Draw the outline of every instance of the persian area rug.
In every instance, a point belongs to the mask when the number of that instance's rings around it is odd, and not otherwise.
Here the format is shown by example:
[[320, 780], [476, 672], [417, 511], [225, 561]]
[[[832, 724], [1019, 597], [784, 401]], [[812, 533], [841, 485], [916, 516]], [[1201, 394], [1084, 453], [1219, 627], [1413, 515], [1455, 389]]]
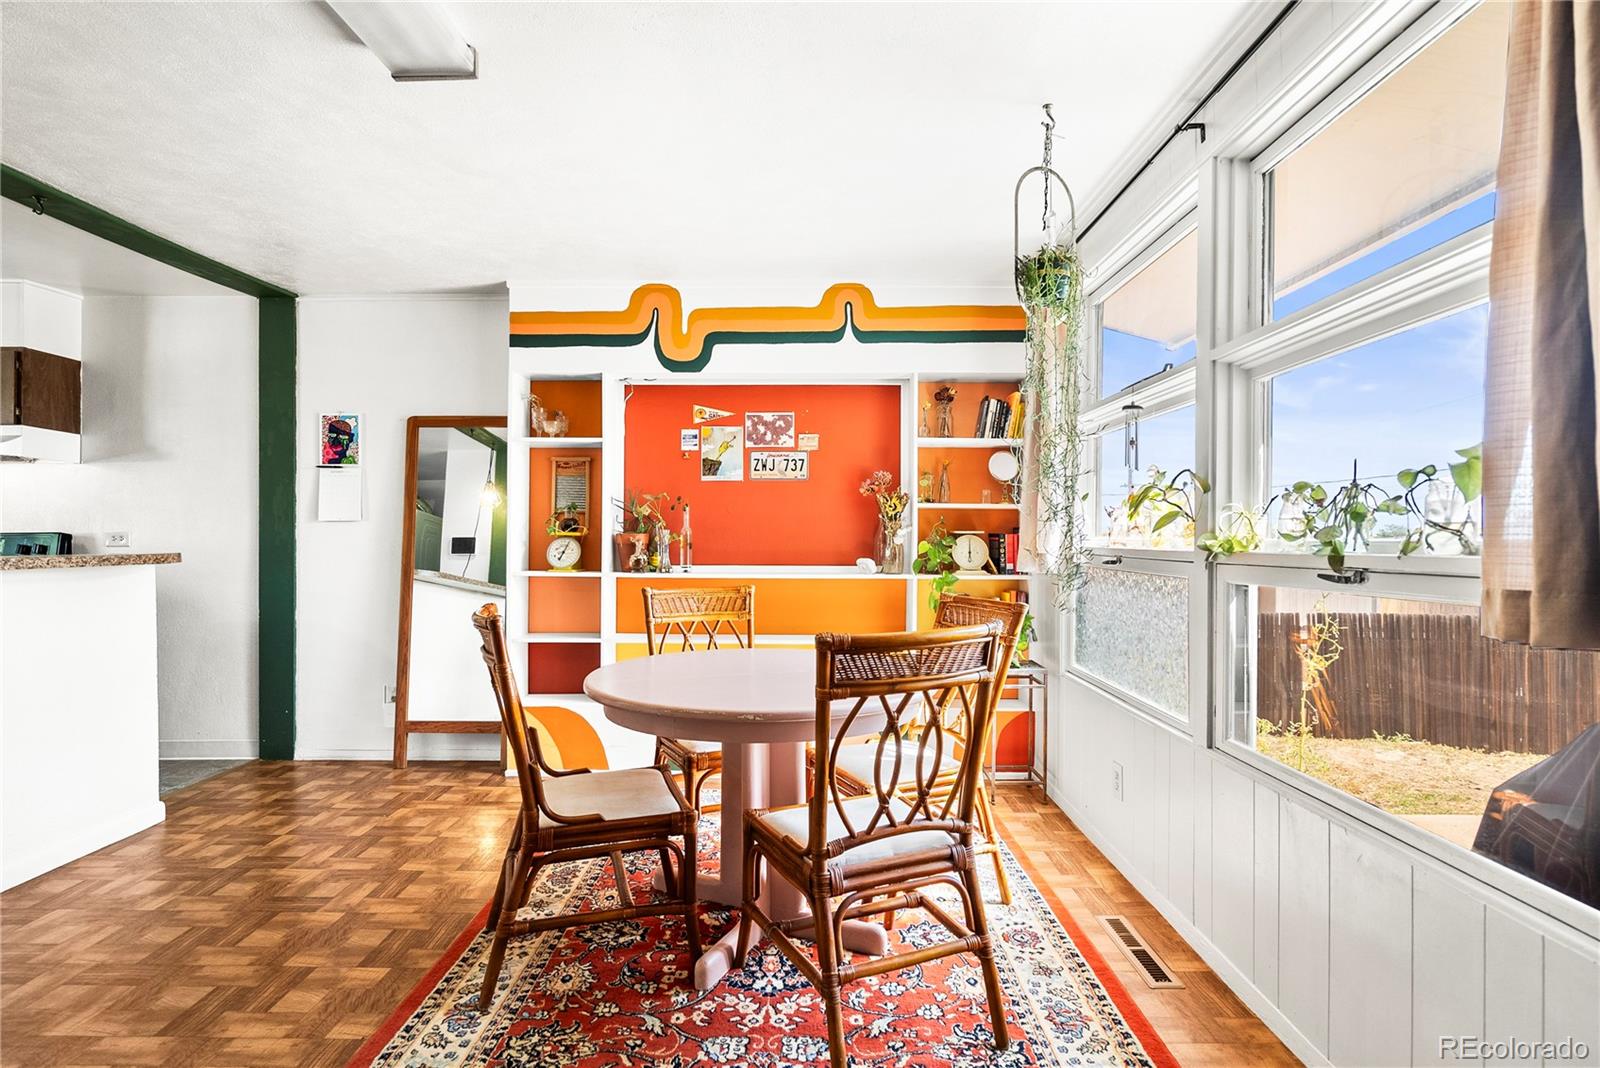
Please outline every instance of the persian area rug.
[[[768, 942], [753, 948], [744, 968], [730, 972], [713, 991], [695, 991], [681, 919], [673, 917], [591, 925], [525, 936], [509, 943], [495, 1004], [480, 1012], [477, 999], [490, 937], [481, 930], [488, 906], [349, 1063], [353, 1066], [412, 1066], [521, 1068], [720, 1065], [805, 1066], [829, 1063], [823, 1003], [812, 985]], [[1000, 906], [990, 863], [984, 859], [985, 896], [1013, 1045], [1004, 1053], [991, 1048], [985, 993], [976, 959], [964, 954], [850, 983], [844, 990], [844, 1019], [852, 1066], [1005, 1066], [1125, 1065], [1175, 1068], [1177, 1062], [1069, 915], [1039, 889], [1010, 851], [1006, 853], [1014, 904]], [[617, 891], [608, 859], [545, 868], [537, 879], [526, 915], [616, 905]], [[911, 947], [941, 938], [945, 929], [915, 910], [900, 913], [891, 940]], [[627, 879], [635, 900], [648, 900], [656, 857], [638, 853], [628, 859]], [[736, 921], [735, 910], [707, 904], [701, 912], [707, 944]], [[715, 861], [716, 829], [705, 820], [700, 838], [702, 868]]]

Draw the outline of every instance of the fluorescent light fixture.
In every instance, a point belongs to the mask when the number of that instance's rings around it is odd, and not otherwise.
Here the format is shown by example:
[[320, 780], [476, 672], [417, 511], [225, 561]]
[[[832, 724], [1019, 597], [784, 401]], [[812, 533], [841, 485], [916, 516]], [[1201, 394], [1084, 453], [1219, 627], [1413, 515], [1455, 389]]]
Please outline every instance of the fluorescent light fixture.
[[477, 78], [477, 51], [464, 38], [451, 19], [444, 4], [431, 2], [386, 2], [382, 0], [329, 0], [329, 6], [386, 66], [396, 81], [459, 80]]

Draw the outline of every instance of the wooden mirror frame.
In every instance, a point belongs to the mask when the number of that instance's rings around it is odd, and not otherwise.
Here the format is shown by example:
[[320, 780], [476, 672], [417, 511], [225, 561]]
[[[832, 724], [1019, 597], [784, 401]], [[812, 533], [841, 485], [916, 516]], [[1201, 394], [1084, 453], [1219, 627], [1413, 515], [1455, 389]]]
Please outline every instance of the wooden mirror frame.
[[[499, 718], [489, 721], [415, 720], [409, 719], [409, 673], [411, 657], [411, 630], [415, 565], [416, 490], [420, 445], [420, 430], [432, 428], [506, 428], [509, 422], [504, 414], [496, 416], [413, 416], [407, 420], [400, 577], [400, 601], [397, 642], [393, 766], [400, 770], [407, 766], [409, 736], [414, 733], [501, 734]], [[463, 619], [463, 627], [470, 626], [470, 620]]]

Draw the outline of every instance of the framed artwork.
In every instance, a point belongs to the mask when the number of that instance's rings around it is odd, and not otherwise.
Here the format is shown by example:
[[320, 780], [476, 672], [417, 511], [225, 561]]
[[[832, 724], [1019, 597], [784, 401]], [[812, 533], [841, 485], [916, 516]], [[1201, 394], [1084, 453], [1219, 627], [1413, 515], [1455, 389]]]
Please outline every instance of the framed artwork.
[[793, 412], [746, 412], [744, 422], [744, 436], [747, 446], [751, 448], [793, 448], [795, 444], [795, 418]]
[[359, 415], [354, 413], [333, 413], [319, 415], [320, 466], [359, 466], [361, 438], [360, 433], [361, 420]]
[[744, 460], [743, 447], [743, 428], [739, 426], [702, 426], [700, 439], [701, 481], [742, 481]]

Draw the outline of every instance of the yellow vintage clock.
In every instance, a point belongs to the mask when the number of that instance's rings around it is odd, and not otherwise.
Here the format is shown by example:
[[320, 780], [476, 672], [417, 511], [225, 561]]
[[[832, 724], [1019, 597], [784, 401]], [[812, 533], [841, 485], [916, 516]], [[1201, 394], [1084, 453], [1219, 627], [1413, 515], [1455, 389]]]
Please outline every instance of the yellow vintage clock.
[[587, 533], [587, 528], [582, 523], [575, 507], [569, 506], [558, 510], [547, 521], [546, 533], [552, 538], [545, 549], [546, 560], [552, 571], [574, 571], [578, 569], [582, 552], [581, 540]]
[[994, 570], [987, 542], [979, 535], [971, 533], [962, 533], [956, 537], [951, 549], [951, 554], [958, 567], [958, 575], [970, 577]]

